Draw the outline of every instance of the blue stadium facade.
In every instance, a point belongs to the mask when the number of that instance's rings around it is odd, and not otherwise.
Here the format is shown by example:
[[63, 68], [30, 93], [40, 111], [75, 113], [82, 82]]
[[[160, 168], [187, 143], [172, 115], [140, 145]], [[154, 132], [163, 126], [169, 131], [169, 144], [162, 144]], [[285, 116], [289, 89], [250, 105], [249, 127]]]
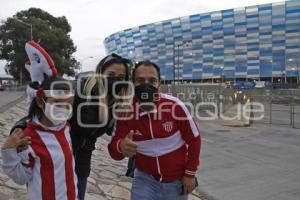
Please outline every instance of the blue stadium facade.
[[292, 82], [299, 81], [300, 67], [300, 0], [292, 0], [284, 2], [245, 7], [192, 15], [144, 25], [124, 30], [113, 34], [107, 37], [104, 42], [107, 53], [113, 52], [137, 61], [148, 59], [155, 62], [160, 66], [163, 80], [188, 80], [198, 81], [219, 80], [223, 79], [230, 80], [244, 80], [255, 79], [260, 80], [285, 81]]

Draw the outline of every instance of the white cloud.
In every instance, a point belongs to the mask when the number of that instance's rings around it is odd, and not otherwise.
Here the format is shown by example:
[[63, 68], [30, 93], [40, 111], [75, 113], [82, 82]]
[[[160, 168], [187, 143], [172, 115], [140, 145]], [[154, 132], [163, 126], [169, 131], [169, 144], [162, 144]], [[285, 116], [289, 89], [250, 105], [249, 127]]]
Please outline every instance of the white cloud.
[[1, 19], [11, 16], [17, 12], [32, 7], [38, 7], [46, 11], [55, 16], [66, 16], [72, 27], [71, 36], [77, 48], [75, 56], [79, 61], [93, 55], [93, 59], [85, 60], [83, 64], [84, 70], [93, 70], [98, 62], [105, 54], [103, 43], [104, 38], [111, 34], [124, 29], [136, 26], [177, 17], [206, 12], [231, 8], [274, 2], [280, 2], [277, 0], [243, 0], [239, 1], [233, 0], [149, 0], [72, 0], [45, 0], [41, 1], [37, 0], [8, 0], [10, 1], [1, 0], [0, 17]]

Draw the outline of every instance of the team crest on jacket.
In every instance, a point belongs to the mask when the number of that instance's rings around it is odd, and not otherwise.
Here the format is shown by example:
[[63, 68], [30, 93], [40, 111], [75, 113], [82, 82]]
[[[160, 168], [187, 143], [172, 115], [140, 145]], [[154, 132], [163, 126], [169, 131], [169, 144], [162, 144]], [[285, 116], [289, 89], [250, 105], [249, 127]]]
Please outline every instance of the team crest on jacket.
[[171, 131], [173, 128], [173, 122], [171, 121], [167, 121], [169, 122], [166, 122], [162, 124], [165, 131], [167, 132], [171, 132]]

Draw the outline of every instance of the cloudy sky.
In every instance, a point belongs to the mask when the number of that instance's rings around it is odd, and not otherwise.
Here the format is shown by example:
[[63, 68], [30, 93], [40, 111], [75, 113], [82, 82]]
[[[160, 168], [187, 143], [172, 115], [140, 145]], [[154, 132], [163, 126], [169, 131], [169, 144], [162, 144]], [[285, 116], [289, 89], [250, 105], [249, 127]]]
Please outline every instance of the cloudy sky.
[[[239, 7], [274, 2], [279, 2], [283, 0], [0, 0], [0, 21], [13, 15], [20, 10], [25, 10], [31, 7], [38, 7], [48, 12], [54, 16], [66, 16], [72, 27], [71, 37], [77, 47], [77, 51], [74, 55], [83, 65], [83, 71], [93, 70], [97, 62], [105, 55], [105, 51], [103, 41], [106, 36], [124, 29], [167, 19], [199, 13]], [[3, 60], [0, 64], [0, 74], [3, 73]], [[92, 56], [94, 58], [87, 58]]]

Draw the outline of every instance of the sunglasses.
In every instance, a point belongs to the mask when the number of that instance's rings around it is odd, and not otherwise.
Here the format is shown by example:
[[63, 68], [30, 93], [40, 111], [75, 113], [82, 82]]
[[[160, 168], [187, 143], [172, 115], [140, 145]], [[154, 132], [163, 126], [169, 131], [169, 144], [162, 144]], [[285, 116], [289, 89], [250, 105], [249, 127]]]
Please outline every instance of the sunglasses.
[[126, 64], [130, 62], [130, 60], [124, 58], [114, 53], [110, 54], [112, 55], [107, 56], [107, 57], [103, 62], [102, 66], [106, 65], [106, 64], [115, 59], [120, 59], [121, 60]]

